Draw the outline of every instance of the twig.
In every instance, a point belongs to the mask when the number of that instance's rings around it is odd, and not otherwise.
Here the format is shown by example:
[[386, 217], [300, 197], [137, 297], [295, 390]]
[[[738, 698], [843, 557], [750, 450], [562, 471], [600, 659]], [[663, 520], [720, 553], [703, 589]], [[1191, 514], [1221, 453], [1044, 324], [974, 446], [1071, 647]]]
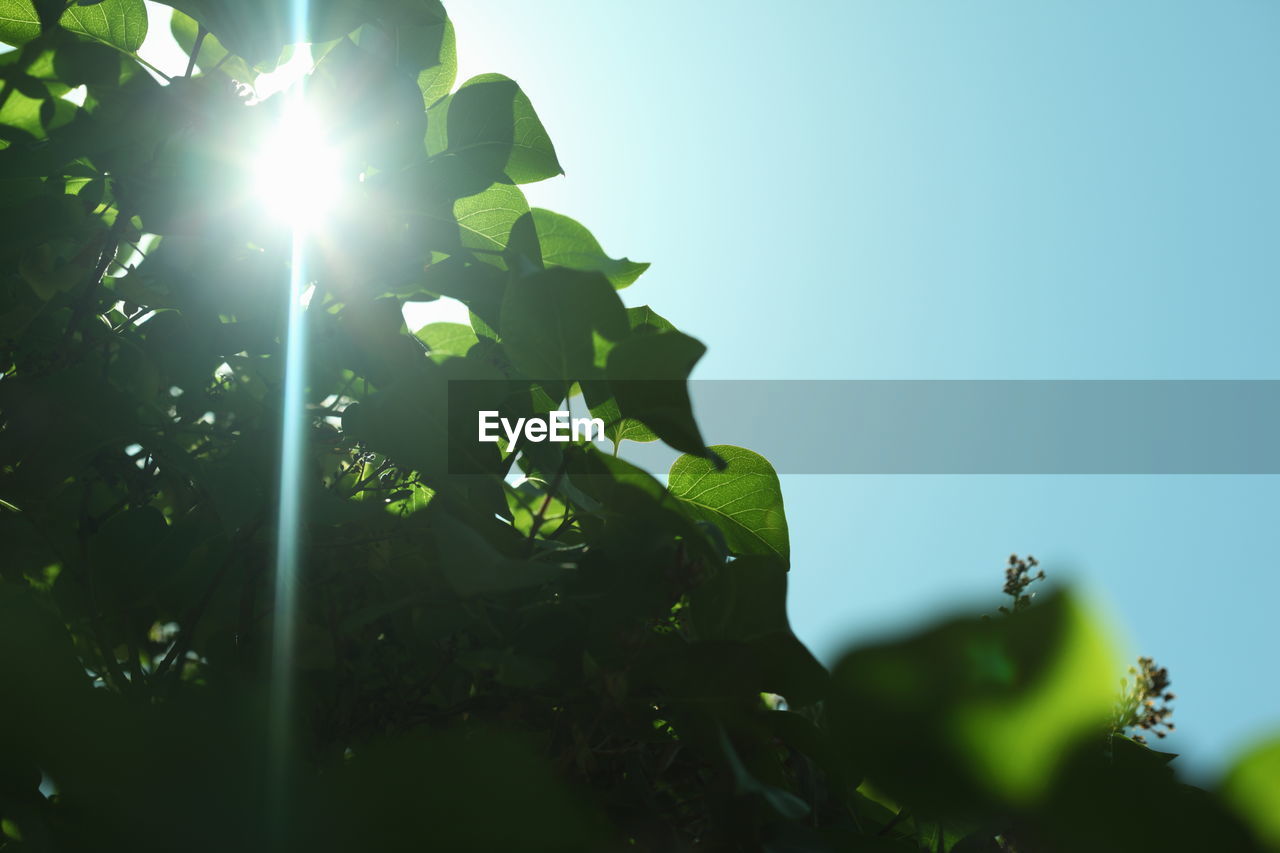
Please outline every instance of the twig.
[[877, 836], [883, 836], [896, 826], [900, 822], [910, 816], [908, 809], [901, 809], [877, 834]]
[[208, 32], [203, 24], [198, 24], [197, 33], [191, 54], [185, 71], [184, 78], [190, 79], [196, 66], [196, 61], [204, 40]]
[[548, 486], [546, 494], [534, 517], [527, 539], [532, 542], [544, 522], [544, 518], [554, 494], [557, 490], [566, 472], [568, 461], [567, 454], [562, 460], [556, 472]]
[[95, 297], [97, 288], [117, 253], [123, 228], [131, 216], [122, 209], [118, 209], [116, 218], [107, 233], [102, 251], [91, 275], [85, 285], [85, 289], [76, 302], [72, 316], [66, 330], [66, 336], [70, 337], [83, 321], [83, 315]]

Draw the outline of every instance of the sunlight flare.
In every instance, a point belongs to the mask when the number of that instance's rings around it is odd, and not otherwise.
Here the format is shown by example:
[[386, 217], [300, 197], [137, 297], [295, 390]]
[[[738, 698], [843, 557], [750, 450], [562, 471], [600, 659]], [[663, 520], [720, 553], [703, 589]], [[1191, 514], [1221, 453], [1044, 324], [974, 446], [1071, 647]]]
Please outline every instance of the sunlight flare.
[[290, 93], [280, 121], [265, 138], [254, 165], [254, 191], [263, 208], [273, 220], [305, 232], [317, 227], [339, 202], [343, 188], [341, 159], [337, 151], [326, 142], [326, 132], [314, 110], [308, 106], [301, 93]]

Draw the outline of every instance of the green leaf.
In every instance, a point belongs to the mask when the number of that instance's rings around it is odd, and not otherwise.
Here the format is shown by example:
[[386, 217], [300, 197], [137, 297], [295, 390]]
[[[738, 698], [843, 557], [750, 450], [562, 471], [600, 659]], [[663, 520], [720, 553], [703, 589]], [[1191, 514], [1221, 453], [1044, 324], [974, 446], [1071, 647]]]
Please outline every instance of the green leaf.
[[41, 31], [40, 19], [33, 3], [28, 0], [0, 0], [0, 41], [13, 45], [22, 45], [40, 35]]
[[645, 334], [676, 330], [675, 326], [647, 305], [628, 308], [628, 318], [634, 334]]
[[635, 262], [625, 258], [615, 259], [606, 255], [590, 231], [575, 220], [545, 209], [533, 208], [532, 213], [541, 246], [544, 264], [551, 266], [561, 266], [604, 273], [616, 289], [621, 289], [630, 285], [649, 267], [649, 263]]
[[598, 373], [597, 344], [621, 340], [629, 331], [625, 310], [616, 293], [603, 276], [559, 268], [539, 272], [517, 281], [507, 288], [501, 311], [500, 331], [503, 348], [514, 366], [527, 378], [535, 380], [560, 380], [569, 382], [588, 378]]
[[440, 322], [426, 325], [415, 332], [415, 336], [425, 344], [433, 358], [465, 357], [468, 351], [479, 342], [476, 333], [470, 326], [456, 323]]
[[569, 512], [568, 507], [565, 503], [547, 492], [532, 481], [526, 480], [519, 485], [506, 488], [507, 501], [512, 517], [512, 527], [523, 536], [529, 537], [533, 536], [534, 520], [541, 516], [537, 534], [545, 536], [555, 531], [561, 524]]
[[605, 422], [605, 437], [613, 443], [616, 450], [622, 442], [628, 440], [640, 443], [647, 443], [659, 440], [659, 436], [641, 421], [622, 416], [615, 398], [610, 395], [604, 402], [589, 406], [592, 416], [600, 418]]
[[694, 417], [687, 387], [688, 376], [706, 349], [702, 343], [675, 330], [656, 334], [633, 335], [610, 350], [607, 363], [607, 377], [622, 418], [640, 421], [673, 448], [693, 455], [706, 456], [706, 447]]
[[864, 770], [869, 780], [894, 799], [941, 816], [959, 811], [985, 812], [1033, 805], [1047, 795], [1059, 769], [1083, 738], [1101, 738], [1112, 710], [1117, 662], [1102, 630], [1073, 596], [1056, 592], [1027, 609], [1003, 618], [962, 618], [905, 639], [856, 649], [843, 656], [834, 668], [827, 706], [834, 736], [848, 763]]
[[748, 640], [791, 631], [786, 609], [787, 569], [776, 557], [750, 556], [737, 558], [720, 567], [714, 576], [690, 593], [690, 605], [693, 622], [700, 640]]
[[[677, 536], [696, 558], [715, 564], [723, 561], [724, 556], [707, 535], [705, 526], [682, 511], [682, 505], [651, 474], [626, 461], [602, 452], [593, 446], [571, 446], [564, 451], [571, 482], [581, 495], [573, 500], [579, 507], [598, 512], [616, 526], [611, 536], [600, 543], [604, 548], [613, 550], [621, 559], [636, 560], [632, 537], [646, 541], [658, 540], [669, 543], [673, 535]], [[535, 447], [548, 448], [559, 445], [542, 444]], [[647, 587], [649, 580], [636, 579]]]
[[668, 489], [678, 498], [691, 516], [710, 522], [721, 530], [731, 551], [736, 554], [776, 555], [789, 563], [789, 541], [780, 483], [772, 465], [762, 456], [744, 448], [728, 445], [718, 445], [708, 448], [726, 463], [724, 470], [717, 470], [712, 460], [684, 454], [673, 463], [668, 476]]
[[436, 64], [422, 67], [417, 76], [417, 84], [423, 96], [424, 104], [429, 107], [448, 95], [456, 78], [457, 70], [456, 39], [454, 28], [451, 21], [446, 20], [443, 26]]
[[[587, 392], [592, 416], [601, 418], [606, 423], [605, 436], [617, 447], [626, 440], [642, 443], [657, 441], [659, 436], [641, 421], [623, 417], [611, 392], [605, 388], [589, 386], [583, 389]], [[633, 336], [651, 334], [662, 331], [675, 331], [675, 326], [646, 305], [626, 309]]]
[[467, 248], [499, 253], [505, 249], [512, 229], [517, 220], [529, 210], [523, 192], [515, 185], [495, 184], [478, 194], [458, 199], [453, 205], [453, 213], [459, 228], [461, 244]]
[[1280, 848], [1280, 737], [1257, 747], [1240, 759], [1228, 773], [1223, 783], [1223, 795], [1242, 817], [1248, 820], [1257, 835], [1273, 847]]
[[435, 494], [433, 490], [420, 483], [413, 483], [403, 493], [389, 496], [389, 500], [385, 505], [386, 511], [392, 515], [400, 517], [406, 517], [427, 508]]
[[456, 42], [453, 26], [438, 3], [399, 4], [390, 8], [386, 16], [363, 26], [351, 35], [352, 40], [363, 49], [389, 58], [394, 66], [416, 80], [425, 107], [429, 107], [448, 93], [453, 84], [457, 69]]
[[794, 706], [809, 704], [821, 698], [826, 688], [827, 672], [793, 633], [786, 611], [787, 567], [775, 556], [748, 556], [738, 558], [720, 567], [711, 578], [689, 593], [691, 619], [700, 641], [732, 641], [750, 645], [763, 679], [758, 688], [783, 695]]
[[148, 27], [147, 11], [143, 0], [104, 0], [91, 6], [71, 5], [65, 12], [59, 22], [65, 29], [97, 40], [130, 53], [136, 53], [144, 41]]
[[[216, 67], [217, 72], [235, 80], [252, 84], [258, 73], [240, 56], [228, 56], [228, 51], [213, 33], [206, 33], [202, 43], [197, 61], [203, 73], [208, 73]], [[189, 55], [194, 49], [198, 31], [198, 24], [193, 18], [174, 8], [169, 26], [171, 33], [181, 48]]]
[[483, 185], [497, 180], [519, 184], [540, 181], [563, 173], [550, 140], [528, 98], [513, 80], [497, 74], [487, 74], [470, 79], [445, 102], [438, 105], [431, 112], [427, 147], [441, 173], [459, 175]]
[[646, 471], [624, 460], [601, 453], [592, 446], [572, 449], [570, 473], [581, 485], [585, 493], [606, 507], [616, 507], [634, 513], [637, 507], [644, 505], [667, 510], [671, 503], [670, 496], [658, 480]]
[[446, 483], [469, 488], [466, 479], [475, 487], [486, 508], [505, 509], [500, 477], [505, 468], [497, 445], [475, 442], [476, 411], [499, 409], [508, 391], [500, 373], [478, 358], [449, 358], [437, 364], [422, 356], [420, 345], [398, 335], [392, 338], [415, 354], [411, 360], [387, 362], [388, 384], [342, 411], [343, 429], [347, 435], [365, 443], [370, 450], [387, 454], [401, 469], [417, 471], [429, 487], [440, 490]]
[[467, 263], [463, 257], [455, 256], [430, 266], [426, 272], [424, 286], [429, 293], [454, 298], [466, 305], [471, 312], [473, 328], [479, 333], [491, 338], [497, 336], [488, 334], [481, 326], [495, 328], [500, 325], [500, 313], [508, 278], [505, 271], [493, 265], [482, 263]]
[[13, 133], [9, 128], [21, 131], [34, 140], [47, 139], [49, 131], [68, 123], [76, 111], [75, 106], [65, 99], [53, 97], [50, 93], [33, 88], [30, 93], [45, 95], [39, 98], [32, 98], [26, 93], [16, 90], [10, 91], [0, 110], [0, 137], [9, 138], [22, 135]]

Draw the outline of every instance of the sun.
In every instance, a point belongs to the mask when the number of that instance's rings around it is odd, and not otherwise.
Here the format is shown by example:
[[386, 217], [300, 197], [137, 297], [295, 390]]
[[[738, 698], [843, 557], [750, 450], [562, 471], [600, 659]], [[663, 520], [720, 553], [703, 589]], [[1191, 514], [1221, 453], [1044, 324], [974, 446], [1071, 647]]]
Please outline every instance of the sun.
[[265, 213], [274, 221], [301, 231], [314, 231], [340, 203], [347, 185], [342, 157], [332, 142], [330, 125], [306, 96], [308, 79], [315, 67], [310, 44], [294, 44], [290, 59], [272, 71], [258, 75], [253, 85], [255, 101], [264, 106], [277, 102], [279, 117], [263, 136], [253, 160], [253, 194]]
[[342, 158], [336, 148], [329, 143], [327, 130], [301, 92], [290, 92], [278, 122], [266, 134], [254, 160], [253, 191], [264, 211], [275, 221], [302, 230], [314, 230], [341, 202], [344, 187]]

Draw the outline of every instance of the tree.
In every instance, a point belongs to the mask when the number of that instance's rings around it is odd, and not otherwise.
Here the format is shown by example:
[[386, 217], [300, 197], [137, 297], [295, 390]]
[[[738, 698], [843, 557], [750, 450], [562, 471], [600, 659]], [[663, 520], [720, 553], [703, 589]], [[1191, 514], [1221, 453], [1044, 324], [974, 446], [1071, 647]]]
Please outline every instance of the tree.
[[[0, 536], [5, 553], [0, 581], [0, 847], [22, 850], [429, 849], [464, 850], [1250, 850], [1260, 843], [1220, 797], [1178, 784], [1162, 755], [1113, 730], [1110, 658], [1092, 619], [1067, 593], [989, 620], [963, 619], [899, 642], [850, 651], [829, 673], [793, 635], [784, 610], [789, 551], [782, 494], [770, 463], [744, 448], [704, 445], [684, 385], [704, 347], [647, 307], [625, 308], [619, 294], [647, 265], [608, 256], [579, 222], [528, 205], [519, 187], [562, 172], [552, 143], [518, 84], [495, 74], [455, 84], [454, 32], [435, 0], [313, 1], [306, 31], [295, 30], [289, 2], [174, 2], [173, 32], [192, 57], [185, 76], [164, 80], [136, 56], [148, 23], [142, 0], [0, 0], [0, 79]], [[244, 86], [301, 40], [313, 43], [308, 141], [337, 151], [339, 182], [306, 198], [333, 207], [302, 246], [254, 193], [255, 151], [287, 112], [285, 96], [247, 104]], [[527, 421], [565, 407], [600, 418], [612, 442], [662, 440], [684, 453], [666, 483], [587, 442], [473, 441], [479, 411]], [[467, 305], [472, 322], [405, 329], [403, 304], [449, 296]], [[1275, 796], [1262, 756], [1244, 767], [1232, 802], [1263, 816]], [[301, 475], [275, 487], [292, 421]], [[278, 583], [279, 554], [297, 547], [296, 589]], [[298, 530], [277, 526], [282, 499], [302, 505]], [[300, 407], [287, 403], [289, 377], [302, 376]]]

